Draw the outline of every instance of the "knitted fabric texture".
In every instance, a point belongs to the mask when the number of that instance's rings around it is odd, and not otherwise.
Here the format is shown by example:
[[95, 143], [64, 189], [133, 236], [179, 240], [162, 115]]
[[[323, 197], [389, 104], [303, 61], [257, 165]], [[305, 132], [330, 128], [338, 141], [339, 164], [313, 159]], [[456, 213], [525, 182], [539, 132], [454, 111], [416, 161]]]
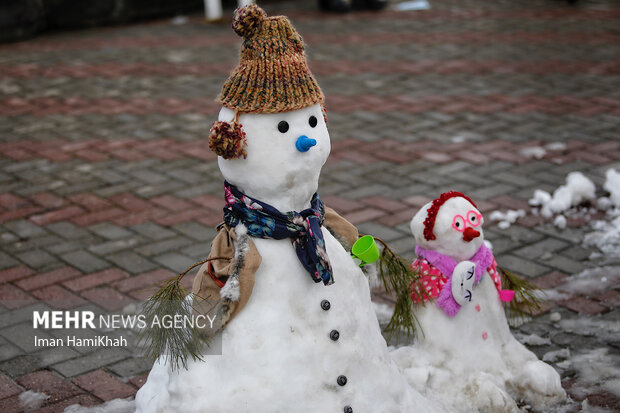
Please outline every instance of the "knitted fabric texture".
[[235, 10], [232, 27], [238, 35], [244, 38], [239, 64], [224, 84], [217, 101], [228, 108], [246, 113], [276, 113], [301, 109], [324, 101], [323, 93], [308, 68], [302, 39], [285, 16], [268, 17], [262, 9], [254, 4]]

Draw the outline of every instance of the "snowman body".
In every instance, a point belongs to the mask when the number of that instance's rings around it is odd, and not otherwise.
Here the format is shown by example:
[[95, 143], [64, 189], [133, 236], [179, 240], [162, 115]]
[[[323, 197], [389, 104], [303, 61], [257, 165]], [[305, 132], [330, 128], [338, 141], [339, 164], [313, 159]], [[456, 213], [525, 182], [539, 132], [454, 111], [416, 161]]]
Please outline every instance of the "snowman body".
[[[538, 360], [536, 356], [511, 335], [498, 289], [489, 271], [485, 270], [473, 289], [470, 301], [463, 301], [456, 315], [450, 316], [433, 299], [416, 307], [416, 315], [421, 327], [415, 346], [401, 348], [391, 353], [406, 372], [413, 386], [420, 389], [422, 393], [440, 398], [447, 409], [456, 412], [520, 412], [517, 402], [524, 402], [539, 410], [565, 399], [558, 373], [550, 366]], [[412, 230], [418, 244], [428, 248], [440, 249], [446, 255], [453, 251], [452, 258], [457, 262], [467, 261], [482, 244], [481, 215], [469, 201], [463, 198], [453, 198], [443, 205], [436, 216], [435, 230], [437, 239], [430, 241], [424, 238], [423, 231], [426, 212], [430, 205], [425, 206], [412, 222]], [[469, 216], [478, 218], [478, 222], [470, 223], [466, 215], [474, 209], [476, 213]], [[450, 237], [453, 229], [455, 235], [440, 247], [443, 238]], [[467, 227], [472, 228], [468, 238], [464, 234]], [[460, 249], [459, 241], [464, 244]]]
[[[368, 279], [333, 235], [322, 227], [327, 252], [332, 266], [334, 283], [328, 286], [314, 282], [301, 264], [289, 239], [278, 240], [252, 238], [262, 260], [255, 276], [254, 290], [246, 306], [222, 332], [222, 355], [204, 355], [204, 361], [191, 361], [187, 369], [172, 371], [162, 357], [154, 366], [146, 383], [136, 396], [137, 413], [170, 412], [321, 412], [435, 412], [428, 401], [409, 385], [407, 379], [390, 356], [371, 303]], [[248, 136], [247, 159], [228, 161], [220, 159], [220, 169], [227, 180], [251, 196], [271, 204], [282, 211], [306, 209], [318, 184], [319, 172], [329, 153], [329, 138], [319, 104], [299, 111], [270, 115], [245, 115], [240, 119]], [[318, 143], [304, 154], [294, 148], [297, 136], [309, 136]], [[220, 111], [220, 120], [233, 116], [228, 109]]]

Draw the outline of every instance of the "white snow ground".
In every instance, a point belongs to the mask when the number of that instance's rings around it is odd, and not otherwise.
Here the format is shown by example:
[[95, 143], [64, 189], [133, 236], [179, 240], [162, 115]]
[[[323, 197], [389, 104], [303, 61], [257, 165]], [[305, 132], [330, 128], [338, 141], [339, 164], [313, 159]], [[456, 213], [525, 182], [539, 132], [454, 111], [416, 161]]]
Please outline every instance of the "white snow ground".
[[[590, 256], [589, 262], [592, 266], [577, 274], [568, 277], [565, 283], [545, 292], [549, 300], [566, 300], [579, 295], [591, 297], [617, 288], [620, 284], [620, 174], [614, 169], [609, 169], [606, 173], [606, 180], [602, 188], [608, 192], [610, 196], [597, 199], [597, 206], [607, 211], [605, 219], [590, 222], [592, 230], [584, 237], [584, 245], [599, 250]], [[553, 363], [555, 367], [561, 371], [575, 371], [576, 381], [570, 392], [581, 398], [602, 390], [620, 397], [620, 355], [608, 348], [599, 346], [594, 348], [573, 350], [572, 352], [565, 348], [548, 352], [543, 356], [543, 360]], [[602, 316], [592, 316], [578, 315], [568, 318], [555, 313], [549, 316], [555, 327], [562, 332], [578, 336], [594, 338], [601, 342], [617, 342], [620, 337], [620, 321]], [[591, 199], [592, 187], [582, 177], [578, 177], [579, 185], [567, 183], [566, 187], [571, 187], [575, 194], [564, 194], [565, 199]], [[581, 405], [581, 411], [594, 413], [611, 411], [589, 405], [586, 399]], [[539, 193], [533, 199], [543, 201], [540, 206], [550, 205], [553, 200]], [[570, 207], [560, 211], [558, 207], [557, 212], [566, 214]]]
[[30, 412], [36, 410], [42, 406], [43, 404], [50, 396], [44, 393], [28, 390], [19, 395], [18, 397], [23, 412]]

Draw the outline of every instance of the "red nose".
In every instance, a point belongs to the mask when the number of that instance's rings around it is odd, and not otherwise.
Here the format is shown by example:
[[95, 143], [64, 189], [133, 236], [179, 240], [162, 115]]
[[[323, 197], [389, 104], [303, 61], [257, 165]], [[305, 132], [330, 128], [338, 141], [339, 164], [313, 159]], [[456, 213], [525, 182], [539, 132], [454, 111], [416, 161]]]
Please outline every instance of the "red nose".
[[471, 227], [468, 227], [464, 230], [463, 235], [463, 240], [467, 242], [469, 242], [480, 235], [480, 232]]

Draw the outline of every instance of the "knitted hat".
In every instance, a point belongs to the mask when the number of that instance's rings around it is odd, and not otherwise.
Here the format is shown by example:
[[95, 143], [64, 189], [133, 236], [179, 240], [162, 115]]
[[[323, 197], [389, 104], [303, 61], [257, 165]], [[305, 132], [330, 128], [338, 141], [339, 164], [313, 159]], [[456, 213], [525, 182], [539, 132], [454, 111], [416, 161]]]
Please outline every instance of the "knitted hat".
[[239, 65], [232, 73], [223, 86], [217, 101], [230, 109], [248, 113], [274, 113], [301, 109], [319, 103], [323, 103], [324, 97], [320, 88], [310, 72], [306, 62], [303, 40], [285, 16], [267, 17], [266, 13], [255, 3], [235, 10], [232, 27], [237, 34], [244, 38]]

